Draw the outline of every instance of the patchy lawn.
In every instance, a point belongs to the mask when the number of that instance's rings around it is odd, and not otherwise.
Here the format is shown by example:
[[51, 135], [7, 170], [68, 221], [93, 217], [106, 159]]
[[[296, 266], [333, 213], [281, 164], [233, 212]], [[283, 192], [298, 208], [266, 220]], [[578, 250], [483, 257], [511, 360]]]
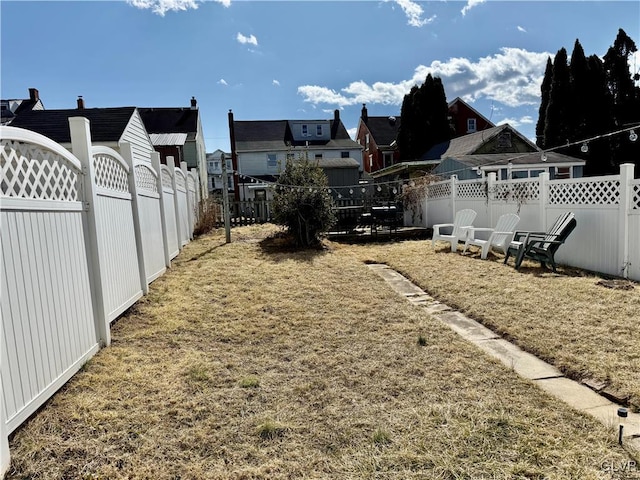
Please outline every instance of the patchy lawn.
[[[487, 262], [433, 251], [427, 241], [352, 246], [330, 243], [325, 251], [289, 252], [277, 238], [264, 239], [273, 230], [268, 227], [246, 227], [232, 231], [233, 244], [226, 245], [221, 231], [188, 244], [169, 272], [152, 284], [149, 294], [113, 326], [113, 345], [103, 350], [11, 438], [12, 465], [8, 478], [53, 479], [60, 478], [247, 479], [298, 478], [453, 479], [510, 478], [588, 479], [613, 478], [602, 468], [630, 461], [627, 453], [617, 445], [615, 433], [588, 416], [573, 411], [467, 343], [394, 292], [362, 263], [364, 259], [389, 263], [444, 300], [505, 331], [525, 320], [502, 324], [510, 309], [512, 317], [545, 318], [547, 342], [566, 347], [553, 339], [577, 330], [574, 323], [585, 319], [573, 316], [583, 297], [562, 296], [564, 302], [536, 298], [540, 290], [573, 292], [594, 279], [515, 272], [494, 261]], [[591, 287], [591, 299], [610, 295], [620, 303], [620, 292]], [[628, 309], [638, 311], [637, 293], [632, 291]], [[600, 322], [612, 320], [612, 311], [603, 310]], [[573, 343], [574, 337], [564, 337], [564, 344]], [[522, 344], [522, 335], [510, 332]], [[590, 341], [583, 356], [590, 356]]]

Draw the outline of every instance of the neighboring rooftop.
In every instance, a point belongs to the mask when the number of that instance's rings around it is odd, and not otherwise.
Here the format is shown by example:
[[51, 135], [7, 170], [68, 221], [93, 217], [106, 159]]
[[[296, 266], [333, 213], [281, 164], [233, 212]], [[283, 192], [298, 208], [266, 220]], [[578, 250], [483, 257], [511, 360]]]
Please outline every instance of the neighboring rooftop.
[[29, 99], [4, 99], [0, 100], [1, 110], [0, 117], [1, 115], [1, 123], [4, 124], [12, 122], [15, 118], [17, 116], [22, 113], [33, 110], [44, 110], [44, 106], [39, 96], [39, 91], [35, 88], [29, 88]]
[[390, 146], [397, 138], [397, 137], [401, 122], [401, 117], [397, 116], [369, 116], [365, 122], [375, 141], [378, 146]]
[[[188, 134], [188, 140], [195, 139], [195, 136], [198, 131], [198, 124], [199, 112], [196, 99], [192, 97], [190, 107], [146, 108], [139, 108], [140, 115], [147, 131], [150, 134], [174, 134], [179, 133]], [[164, 142], [168, 139], [164, 137]]]
[[135, 110], [135, 107], [117, 107], [115, 108], [92, 108], [56, 110], [33, 110], [22, 113], [12, 121], [11, 126], [28, 129], [46, 136], [59, 143], [71, 143], [68, 119], [72, 117], [86, 117], [90, 122], [92, 141], [101, 142], [119, 141]]

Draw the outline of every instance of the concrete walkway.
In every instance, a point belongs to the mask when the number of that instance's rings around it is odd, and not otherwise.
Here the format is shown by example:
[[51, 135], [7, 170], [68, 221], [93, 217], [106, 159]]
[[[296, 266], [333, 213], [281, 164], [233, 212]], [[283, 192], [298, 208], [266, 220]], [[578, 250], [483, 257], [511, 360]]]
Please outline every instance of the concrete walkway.
[[[522, 350], [479, 323], [437, 301], [396, 271], [383, 264], [370, 264], [369, 267], [391, 285], [393, 289], [413, 303], [424, 308], [427, 313], [444, 323], [466, 340], [472, 343], [513, 370], [521, 376], [532, 381], [548, 393], [576, 409], [592, 415], [606, 426], [618, 430], [619, 420], [617, 413], [620, 406], [604, 397], [585, 385], [567, 378], [555, 367]], [[631, 444], [640, 450], [640, 414], [629, 412], [624, 424], [624, 444]]]

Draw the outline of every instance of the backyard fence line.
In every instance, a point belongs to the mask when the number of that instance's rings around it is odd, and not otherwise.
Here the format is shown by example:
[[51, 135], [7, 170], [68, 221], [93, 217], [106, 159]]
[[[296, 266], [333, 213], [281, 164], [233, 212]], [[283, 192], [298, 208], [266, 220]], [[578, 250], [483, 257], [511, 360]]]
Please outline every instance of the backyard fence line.
[[181, 248], [193, 238], [193, 228], [197, 221], [200, 194], [197, 173], [188, 170], [184, 161], [177, 169], [171, 156], [166, 165], [160, 165], [160, 155], [154, 152], [149, 159], [135, 159], [130, 143], [121, 142], [117, 149], [92, 145], [89, 120], [82, 117], [69, 118], [72, 152], [48, 138], [30, 131], [12, 127], [1, 127], [0, 178], [0, 280], [2, 288], [0, 343], [1, 353], [0, 374], [0, 476], [11, 463], [7, 436], [30, 416], [67, 381], [102, 347], [110, 344], [110, 324], [147, 292], [149, 284], [164, 273]]
[[555, 258], [562, 264], [587, 270], [640, 281], [640, 179], [634, 179], [634, 164], [622, 164], [619, 175], [551, 180], [548, 173], [542, 173], [539, 177], [526, 179], [497, 180], [494, 172], [483, 179], [459, 181], [455, 175], [446, 180], [429, 184], [416, 214], [412, 216], [420, 226], [429, 227], [441, 223], [450, 223], [457, 211], [467, 208], [474, 209], [477, 213], [474, 227], [493, 227], [501, 214], [516, 213], [521, 217], [517, 230], [546, 231], [560, 214], [571, 210], [576, 215], [577, 227], [557, 253]]

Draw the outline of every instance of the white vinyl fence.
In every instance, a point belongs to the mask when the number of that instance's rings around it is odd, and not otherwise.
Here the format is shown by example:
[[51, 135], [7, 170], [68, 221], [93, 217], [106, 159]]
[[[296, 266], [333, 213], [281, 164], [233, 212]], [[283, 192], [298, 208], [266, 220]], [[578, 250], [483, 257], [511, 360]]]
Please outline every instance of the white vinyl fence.
[[493, 227], [499, 216], [505, 213], [517, 213], [521, 218], [517, 230], [546, 231], [560, 214], [571, 210], [576, 215], [577, 227], [557, 253], [555, 258], [563, 264], [611, 275], [640, 280], [640, 180], [634, 178], [634, 165], [625, 164], [620, 167], [620, 175], [559, 180], [550, 180], [547, 173], [531, 179], [497, 181], [493, 173], [485, 179], [460, 181], [454, 176], [448, 180], [427, 185], [425, 197], [417, 214], [407, 215], [423, 226], [452, 222], [455, 212], [465, 208], [474, 209], [478, 214], [473, 225], [479, 227]]
[[[89, 121], [83, 117], [69, 118], [73, 153], [42, 135], [12, 127], [1, 127], [0, 178], [0, 279], [2, 326], [0, 330], [0, 387], [0, 476], [9, 466], [8, 435], [55, 393], [102, 346], [110, 345], [110, 323], [148, 291], [148, 285], [163, 273], [192, 234], [185, 229], [197, 221], [197, 210], [188, 206], [185, 186], [180, 203], [174, 200], [180, 196], [173, 184], [172, 170], [183, 179], [194, 176], [183, 163], [181, 169], [160, 165], [159, 155], [154, 153], [148, 162], [134, 163], [130, 144], [119, 144], [121, 154], [110, 148], [92, 145]], [[182, 244], [178, 243], [177, 224], [185, 228]], [[191, 201], [197, 204], [200, 194], [196, 189]]]

